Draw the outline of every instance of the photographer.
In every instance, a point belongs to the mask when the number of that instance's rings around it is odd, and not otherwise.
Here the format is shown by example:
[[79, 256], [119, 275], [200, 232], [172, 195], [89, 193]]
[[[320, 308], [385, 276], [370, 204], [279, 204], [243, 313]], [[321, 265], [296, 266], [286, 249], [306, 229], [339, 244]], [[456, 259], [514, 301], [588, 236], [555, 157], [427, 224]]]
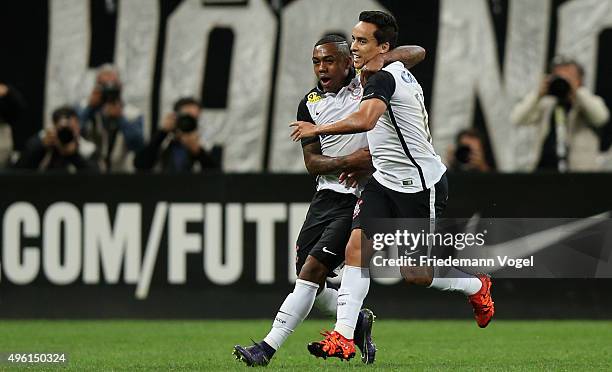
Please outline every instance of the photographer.
[[475, 129], [466, 129], [461, 131], [456, 135], [455, 145], [450, 148], [447, 154], [447, 159], [449, 159], [449, 168], [453, 171], [480, 172], [490, 172], [493, 168], [487, 159], [484, 146], [484, 142], [481, 134]]
[[11, 165], [25, 145], [25, 142], [32, 133], [30, 126], [25, 124], [23, 118], [26, 107], [25, 100], [20, 92], [12, 86], [0, 82], [0, 165], [8, 164]]
[[14, 168], [25, 169], [76, 171], [98, 171], [99, 167], [96, 161], [96, 149], [94, 144], [80, 138], [80, 127], [76, 111], [67, 105], [55, 110], [52, 115], [53, 126], [32, 137], [26, 144], [25, 148]]
[[137, 108], [124, 102], [121, 97], [121, 83], [118, 72], [112, 65], [104, 65], [98, 69], [95, 86], [86, 102], [78, 109], [84, 137], [95, 143], [101, 154], [103, 168], [106, 172], [115, 171], [131, 171], [133, 154], [140, 150], [144, 146], [143, 131], [143, 117]]
[[175, 103], [173, 112], [166, 115], [163, 120], [161, 127], [154, 135], [149, 145], [137, 154], [134, 163], [135, 167], [140, 170], [151, 170], [157, 165], [157, 169], [168, 173], [201, 171], [205, 169], [220, 169], [220, 148], [216, 147], [209, 153], [203, 148], [200, 142], [201, 135], [198, 129], [198, 120], [201, 110], [198, 102], [192, 98], [181, 98]]
[[533, 150], [540, 154], [531, 168], [539, 170], [550, 170], [562, 172], [571, 171], [597, 171], [597, 164], [596, 159], [599, 152], [599, 139], [594, 129], [604, 126], [609, 118], [609, 111], [601, 97], [595, 95], [583, 86], [584, 70], [576, 61], [559, 56], [553, 59], [550, 68], [550, 74], [544, 78], [538, 91], [528, 95], [513, 109], [511, 120], [514, 125], [534, 125], [538, 127], [537, 148]]

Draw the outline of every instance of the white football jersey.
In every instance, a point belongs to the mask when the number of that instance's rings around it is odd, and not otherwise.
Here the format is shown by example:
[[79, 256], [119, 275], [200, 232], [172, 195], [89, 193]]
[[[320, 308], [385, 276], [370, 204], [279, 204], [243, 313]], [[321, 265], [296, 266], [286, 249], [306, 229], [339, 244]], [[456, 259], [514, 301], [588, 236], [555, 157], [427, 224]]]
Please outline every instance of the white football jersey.
[[[317, 125], [329, 124], [342, 119], [358, 110], [363, 94], [363, 89], [360, 83], [359, 76], [353, 73], [347, 80], [347, 84], [337, 93], [326, 93], [317, 87], [311, 90], [302, 100], [298, 109], [297, 120], [311, 122]], [[368, 147], [366, 133], [361, 133], [345, 135], [323, 135], [318, 138], [321, 144], [321, 151], [323, 155], [333, 157], [346, 156], [362, 148]], [[338, 174], [330, 174], [317, 176], [317, 190], [328, 189], [342, 193], [352, 193], [359, 196], [362, 188], [347, 188], [338, 181]], [[317, 140], [312, 138], [302, 139], [302, 145], [304, 146]]]
[[394, 62], [372, 76], [367, 82], [362, 100], [377, 98], [385, 102], [388, 107], [387, 111], [380, 117], [373, 130], [367, 132], [367, 138], [374, 165], [376, 170], [373, 176], [380, 184], [392, 190], [405, 193], [413, 193], [422, 191], [430, 188], [440, 180], [446, 169], [439, 156], [434, 150], [428, 125], [428, 115], [425, 106], [422, 88], [412, 74], [399, 62]]

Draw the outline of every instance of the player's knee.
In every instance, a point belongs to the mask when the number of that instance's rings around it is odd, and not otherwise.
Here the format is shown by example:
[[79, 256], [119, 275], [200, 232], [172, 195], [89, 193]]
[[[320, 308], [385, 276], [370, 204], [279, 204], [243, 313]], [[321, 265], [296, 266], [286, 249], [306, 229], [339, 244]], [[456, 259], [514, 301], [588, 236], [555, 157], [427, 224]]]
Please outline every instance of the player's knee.
[[313, 256], [308, 256], [298, 275], [299, 279], [321, 284], [326, 280], [329, 270], [326, 266]]
[[431, 285], [433, 278], [433, 274], [429, 268], [423, 267], [402, 267], [400, 271], [402, 276], [407, 284], [414, 285], [423, 286], [427, 286]]

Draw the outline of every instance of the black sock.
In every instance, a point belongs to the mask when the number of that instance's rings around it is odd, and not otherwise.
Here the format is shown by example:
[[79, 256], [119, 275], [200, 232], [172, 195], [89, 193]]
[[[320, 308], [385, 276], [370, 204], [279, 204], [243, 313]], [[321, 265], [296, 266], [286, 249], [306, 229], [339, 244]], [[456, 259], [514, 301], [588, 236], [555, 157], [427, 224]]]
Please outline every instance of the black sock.
[[260, 348], [261, 347], [268, 358], [269, 359], [271, 359], [273, 356], [276, 350], [264, 341], [261, 341], [259, 344]]

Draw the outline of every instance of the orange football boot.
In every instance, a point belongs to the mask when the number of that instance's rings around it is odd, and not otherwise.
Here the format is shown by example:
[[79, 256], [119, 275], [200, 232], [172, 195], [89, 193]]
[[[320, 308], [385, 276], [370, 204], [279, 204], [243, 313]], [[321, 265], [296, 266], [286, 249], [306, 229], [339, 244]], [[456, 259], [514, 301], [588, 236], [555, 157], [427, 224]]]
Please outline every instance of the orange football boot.
[[307, 348], [312, 355], [326, 359], [328, 357], [336, 357], [342, 360], [349, 360], [355, 356], [355, 345], [353, 341], [346, 338], [336, 331], [330, 332], [321, 332], [322, 336], [326, 336], [324, 340], [308, 344]]
[[494, 314], [494, 303], [491, 296], [491, 289], [492, 283], [490, 277], [485, 274], [478, 274], [477, 278], [481, 281], [482, 285], [481, 289], [476, 293], [474, 295], [468, 296], [468, 301], [473, 307], [474, 317], [479, 327], [484, 329], [490, 322]]

